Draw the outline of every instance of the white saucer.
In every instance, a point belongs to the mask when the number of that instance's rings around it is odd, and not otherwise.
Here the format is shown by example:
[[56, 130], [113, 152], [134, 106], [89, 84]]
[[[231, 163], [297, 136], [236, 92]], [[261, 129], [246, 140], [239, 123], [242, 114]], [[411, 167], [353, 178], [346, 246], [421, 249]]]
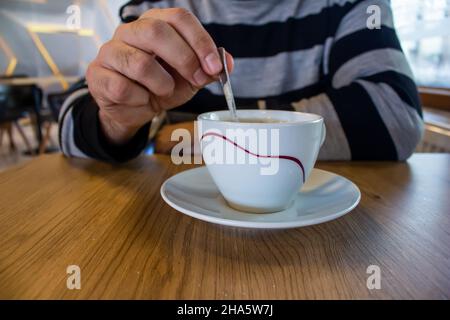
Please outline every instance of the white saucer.
[[257, 214], [240, 212], [229, 207], [213, 181], [206, 167], [200, 167], [179, 173], [165, 181], [160, 190], [163, 198], [171, 207], [185, 214], [195, 218], [217, 224], [239, 227], [254, 228], [276, 229], [300, 227], [317, 224], [333, 220], [344, 215], [356, 207], [360, 200], [361, 195], [357, 186], [342, 176], [314, 168], [306, 183], [300, 191], [291, 207], [283, 211], [269, 214]]

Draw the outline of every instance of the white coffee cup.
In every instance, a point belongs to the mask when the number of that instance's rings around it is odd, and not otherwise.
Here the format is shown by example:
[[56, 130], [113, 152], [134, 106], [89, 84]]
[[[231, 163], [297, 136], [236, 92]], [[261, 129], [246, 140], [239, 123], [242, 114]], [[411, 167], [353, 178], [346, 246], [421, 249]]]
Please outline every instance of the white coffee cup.
[[[203, 158], [214, 181], [224, 198], [231, 207], [244, 212], [265, 213], [281, 211], [289, 207], [300, 189], [309, 176], [325, 138], [326, 132], [323, 118], [319, 115], [289, 111], [263, 110], [239, 110], [237, 114], [239, 119], [244, 119], [239, 122], [230, 121], [229, 111], [208, 112], [198, 116], [198, 131]], [[262, 122], [245, 122], [245, 119], [257, 120]]]

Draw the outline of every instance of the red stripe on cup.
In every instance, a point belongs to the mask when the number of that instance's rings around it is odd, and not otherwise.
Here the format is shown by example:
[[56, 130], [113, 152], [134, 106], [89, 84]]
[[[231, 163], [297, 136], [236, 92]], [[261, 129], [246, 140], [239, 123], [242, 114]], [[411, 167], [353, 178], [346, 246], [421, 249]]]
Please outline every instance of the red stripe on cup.
[[205, 137], [212, 136], [218, 137], [232, 144], [236, 147], [251, 155], [255, 156], [259, 158], [277, 158], [291, 161], [297, 164], [300, 168], [302, 172], [303, 184], [305, 181], [305, 172], [304, 167], [301, 161], [298, 159], [294, 157], [285, 155], [273, 156], [275, 155], [262, 155], [254, 153], [237, 144], [236, 142], [232, 141], [225, 136], [222, 135], [214, 132], [209, 132], [202, 135], [201, 139], [202, 141]]

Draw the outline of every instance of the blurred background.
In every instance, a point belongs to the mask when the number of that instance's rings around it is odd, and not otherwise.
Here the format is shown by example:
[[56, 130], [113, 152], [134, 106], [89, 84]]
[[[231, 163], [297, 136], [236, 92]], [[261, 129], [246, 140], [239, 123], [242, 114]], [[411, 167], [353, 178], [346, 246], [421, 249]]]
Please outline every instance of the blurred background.
[[[110, 39], [116, 27], [120, 22], [118, 15], [119, 9], [127, 1], [121, 0], [0, 0], [0, 75], [3, 83], [29, 85], [36, 85], [40, 91], [32, 93], [38, 96], [40, 106], [32, 106], [32, 101], [22, 101], [21, 104], [30, 104], [23, 110], [32, 110], [30, 120], [17, 116], [10, 119], [0, 119], [0, 170], [9, 164], [10, 151], [24, 149], [26, 154], [36, 154], [57, 148], [56, 137], [56, 130], [50, 128], [56, 123], [57, 107], [65, 97], [63, 93], [69, 86], [84, 75], [89, 62], [95, 57], [98, 49], [102, 43]], [[423, 103], [426, 108], [427, 133], [418, 151], [437, 152], [450, 152], [450, 146], [450, 12], [450, 0], [391, 0], [397, 30], [405, 52], [411, 64], [419, 86]], [[15, 134], [19, 136], [13, 144], [2, 143], [5, 135]], [[40, 127], [34, 130], [22, 130], [29, 122]], [[11, 161], [15, 163], [22, 156], [23, 152], [16, 152]]]
[[[119, 9], [124, 2], [123, 0], [88, 0], [82, 1], [60, 0], [0, 0], [0, 71], [5, 75], [24, 74], [30, 77], [37, 77], [38, 84], [47, 92], [58, 91], [62, 89], [66, 89], [68, 84], [84, 74], [88, 64], [96, 55], [97, 50], [103, 42], [111, 38], [115, 28], [120, 22], [118, 15]], [[79, 13], [80, 21], [69, 18]], [[80, 8], [78, 13], [75, 6]]]
[[[78, 77], [84, 75], [88, 63], [94, 58], [101, 43], [111, 38], [114, 29], [120, 22], [118, 13], [121, 6], [126, 0], [0, 0], [0, 73], [5, 75], [20, 74], [41, 78], [40, 84], [46, 91], [59, 90]], [[450, 88], [450, 0], [391, 0], [395, 18], [396, 27], [404, 49], [412, 66], [419, 85]], [[71, 5], [76, 5], [81, 9], [79, 29], [68, 28], [67, 21], [73, 11], [66, 12]]]
[[394, 12], [396, 28], [404, 50], [410, 62], [419, 85], [450, 88], [450, 0], [391, 0], [392, 7]]

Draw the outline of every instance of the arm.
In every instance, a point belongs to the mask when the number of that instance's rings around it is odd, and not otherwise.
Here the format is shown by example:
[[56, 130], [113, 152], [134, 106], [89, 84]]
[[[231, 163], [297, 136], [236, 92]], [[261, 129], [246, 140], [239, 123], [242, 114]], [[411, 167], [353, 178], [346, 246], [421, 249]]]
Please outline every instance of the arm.
[[[423, 130], [421, 107], [416, 86], [414, 82], [412, 73], [404, 55], [394, 29], [391, 9], [388, 0], [378, 0], [374, 1], [363, 1], [356, 5], [342, 20], [334, 38], [330, 43], [325, 53], [324, 69], [327, 79], [326, 92], [293, 105], [298, 110], [323, 114], [328, 129], [327, 139], [319, 155], [320, 159], [339, 160], [405, 160], [411, 155], [421, 138]], [[369, 30], [366, 26], [366, 21], [369, 16], [366, 12], [368, 6], [373, 4], [380, 5], [382, 24], [381, 29]]]
[[149, 129], [149, 124], [144, 125], [135, 135], [130, 141], [123, 145], [118, 145], [111, 143], [101, 128], [100, 120], [98, 114], [99, 108], [86, 86], [85, 87], [74, 91], [65, 101], [61, 109], [59, 120], [59, 142], [61, 150], [66, 156], [85, 158], [92, 158], [113, 163], [128, 161], [139, 155], [146, 145]]

